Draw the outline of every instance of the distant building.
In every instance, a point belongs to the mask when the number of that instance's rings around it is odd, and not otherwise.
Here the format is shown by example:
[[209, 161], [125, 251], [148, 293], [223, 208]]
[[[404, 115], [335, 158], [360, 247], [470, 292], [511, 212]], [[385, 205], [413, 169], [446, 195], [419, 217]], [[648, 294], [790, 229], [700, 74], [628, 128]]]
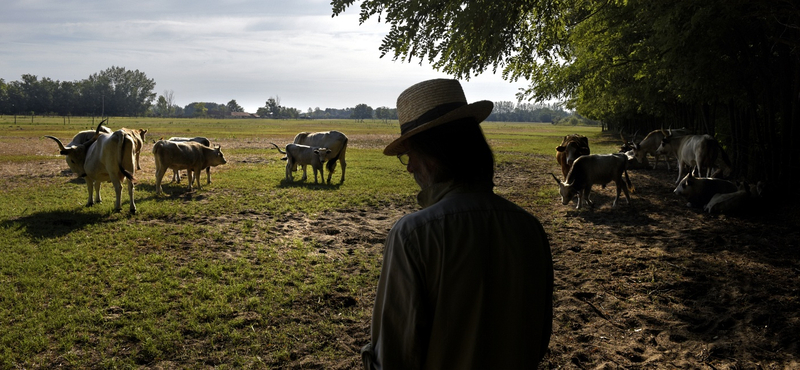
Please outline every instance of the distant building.
[[231, 118], [258, 118], [260, 117], [256, 114], [249, 113], [245, 112], [231, 112], [230, 114]]

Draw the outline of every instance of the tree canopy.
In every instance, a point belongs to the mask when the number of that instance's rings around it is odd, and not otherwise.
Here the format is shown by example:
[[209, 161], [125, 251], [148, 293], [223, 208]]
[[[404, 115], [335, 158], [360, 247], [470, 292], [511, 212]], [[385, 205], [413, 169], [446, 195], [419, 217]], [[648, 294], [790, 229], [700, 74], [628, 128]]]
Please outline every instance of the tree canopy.
[[[490, 1], [482, 0], [426, 2], [420, 1], [365, 0], [360, 3], [360, 23], [374, 16], [391, 26], [380, 47], [381, 56], [390, 55], [395, 59], [425, 61], [456, 78], [466, 79], [488, 71], [499, 72], [509, 81], [530, 81], [517, 98], [538, 101], [554, 99], [566, 101], [568, 107], [591, 119], [601, 120], [612, 130], [646, 130], [662, 127], [686, 127], [698, 133], [708, 133], [717, 137], [731, 155], [737, 178], [798, 183], [800, 153], [791, 147], [800, 119], [800, 7], [794, 2], [779, 0], [641, 0], [597, 1], [569, 0], [557, 2], [537, 0]], [[356, 0], [332, 0], [333, 16], [339, 15], [354, 4]]]

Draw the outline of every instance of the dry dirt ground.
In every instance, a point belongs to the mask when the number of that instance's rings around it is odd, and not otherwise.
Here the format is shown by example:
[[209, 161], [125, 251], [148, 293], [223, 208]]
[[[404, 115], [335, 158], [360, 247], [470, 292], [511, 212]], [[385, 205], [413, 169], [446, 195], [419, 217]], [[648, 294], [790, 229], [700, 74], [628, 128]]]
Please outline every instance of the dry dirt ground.
[[[595, 209], [574, 210], [574, 203], [564, 207], [555, 197], [544, 203], [532, 197], [540, 189], [557, 187], [549, 172], [557, 172], [554, 156], [527, 156], [512, 164], [500, 165], [496, 175], [497, 192], [523, 206], [540, 219], [550, 238], [555, 270], [554, 325], [549, 351], [540, 368], [595, 369], [800, 369], [800, 248], [800, 219], [796, 200], [772, 195], [760, 200], [759, 204], [738, 215], [711, 215], [686, 207], [685, 201], [672, 193], [677, 170], [630, 170], [630, 178], [637, 190], [629, 207], [624, 202], [612, 209], [614, 185], [594, 190]], [[385, 208], [329, 212], [317, 220], [296, 219], [288, 228], [327, 245], [347, 245], [368, 249], [372, 257], [380, 259], [382, 241], [393, 221], [416, 208], [412, 203]], [[344, 344], [355, 350], [368, 341], [369, 321], [352, 323], [336, 344]], [[322, 365], [300, 355], [290, 368], [355, 368], [357, 361]], [[327, 219], [337, 219], [337, 230], [320, 229]], [[354, 304], [370, 306], [372, 297], [360, 297]], [[330, 297], [335, 302], [348, 297]]]
[[[555, 271], [554, 323], [549, 352], [539, 368], [594, 369], [800, 369], [800, 219], [796, 197], [778, 196], [777, 190], [744, 213], [733, 215], [711, 215], [686, 207], [685, 201], [672, 193], [676, 170], [630, 170], [630, 178], [637, 190], [630, 205], [611, 206], [615, 185], [594, 188], [595, 209], [575, 210], [573, 204], [562, 206], [556, 196], [541, 202], [534, 194], [541, 190], [557, 187], [548, 173], [557, 171], [554, 156], [530, 155], [497, 167], [497, 192], [524, 207], [540, 219], [550, 239]], [[387, 204], [384, 208], [327, 211], [312, 219], [296, 214], [283, 215], [283, 237], [292, 238], [302, 235], [305, 240], [318, 243], [324, 253], [344, 253], [353, 248], [363, 249], [368, 257], [380, 262], [383, 240], [394, 221], [417, 208], [413, 201], [406, 204]], [[369, 341], [369, 320], [347, 323], [339, 338], [329, 338], [330, 345], [352, 351], [352, 358], [338, 363], [320, 363], [300, 347], [282, 368], [356, 368], [359, 348]], [[357, 298], [347, 295], [325, 297], [332, 306], [361, 306], [368, 311], [374, 296], [374, 289]], [[35, 170], [8, 167], [1, 170], [9, 182], [20, 174], [43, 173], [40, 166]], [[264, 141], [237, 145], [265, 147]], [[51, 169], [54, 173], [66, 167], [61, 161]], [[322, 227], [334, 219], [337, 227]], [[241, 163], [260, 159], [240, 158]], [[234, 143], [223, 143], [223, 147], [238, 146]], [[352, 162], [348, 170], [355, 171], [357, 166]], [[352, 274], [361, 270], [353, 265]]]

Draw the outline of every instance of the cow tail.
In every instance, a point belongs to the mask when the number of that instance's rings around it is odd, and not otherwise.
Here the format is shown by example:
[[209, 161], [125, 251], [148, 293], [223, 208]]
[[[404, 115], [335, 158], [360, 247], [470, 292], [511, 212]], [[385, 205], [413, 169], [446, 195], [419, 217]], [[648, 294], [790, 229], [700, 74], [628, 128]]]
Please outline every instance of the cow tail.
[[336, 162], [340, 157], [342, 152], [346, 149], [348, 141], [348, 137], [345, 137], [342, 147], [339, 151], [334, 158], [328, 160], [326, 166], [329, 172], [329, 173], [333, 173], [335, 169], [336, 163]]
[[133, 155], [134, 149], [134, 144], [132, 139], [129, 134], [123, 132], [121, 142], [119, 146], [119, 160], [118, 164], [120, 172], [132, 183], [136, 183], [136, 179], [132, 173], [125, 169], [123, 165], [125, 157], [126, 150], [125, 149], [126, 146], [130, 146], [130, 155], [132, 163], [134, 169], [136, 165], [135, 160], [135, 156]]
[[269, 143], [271, 144], [278, 150], [280, 154], [286, 154], [286, 152], [282, 151], [279, 146], [278, 146], [275, 144], [271, 142]]
[[630, 193], [634, 193], [636, 192], [635, 188], [632, 184], [629, 178], [627, 169], [625, 169], [624, 172], [626, 184], [628, 189], [629, 189]]

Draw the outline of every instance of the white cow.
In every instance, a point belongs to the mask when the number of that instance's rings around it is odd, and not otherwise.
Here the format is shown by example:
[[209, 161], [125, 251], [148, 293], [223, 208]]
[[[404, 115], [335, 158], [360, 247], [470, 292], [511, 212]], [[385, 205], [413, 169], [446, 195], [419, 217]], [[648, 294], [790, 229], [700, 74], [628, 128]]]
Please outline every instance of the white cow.
[[193, 183], [196, 182], [198, 189], [201, 189], [200, 180], [200, 175], [203, 169], [227, 163], [219, 146], [212, 148], [193, 141], [181, 142], [177, 142], [165, 140], [160, 140], [154, 144], [153, 151], [156, 167], [156, 194], [162, 194], [161, 182], [168, 169], [179, 170], [187, 170], [189, 186], [189, 191], [193, 190]]
[[[136, 208], [134, 198], [135, 149], [134, 139], [127, 133], [121, 130], [109, 134], [101, 130], [102, 121], [95, 131], [95, 137], [80, 145], [71, 145], [66, 148], [58, 138], [51, 136], [44, 136], [53, 140], [59, 145], [60, 154], [66, 155], [69, 168], [80, 177], [86, 177], [88, 196], [87, 207], [101, 202], [100, 191], [100, 183], [109, 181], [113, 184], [116, 195], [114, 211], [121, 211], [121, 193], [122, 183], [126, 178], [130, 204], [130, 212], [135, 214]], [[93, 199], [93, 193], [96, 195]]]
[[[661, 130], [654, 130], [647, 134], [644, 139], [637, 144], [635, 141], [635, 134], [630, 144], [633, 150], [633, 156], [637, 161], [639, 163], [646, 163], [648, 154], [653, 156], [656, 162], [652, 165], [654, 170], [657, 166], [661, 155], [656, 152], [664, 137], [664, 132]], [[675, 130], [670, 130], [673, 138], [684, 136], [688, 134], [688, 130], [682, 129], [677, 129]], [[667, 165], [667, 169], [671, 171], [670, 162], [670, 156], [669, 153], [664, 154], [664, 161]]]
[[[191, 141], [199, 143], [206, 146], [211, 147], [210, 140], [204, 137], [195, 137], [191, 138], [185, 137], [172, 137], [168, 139], [168, 141], [179, 142], [184, 142]], [[179, 170], [173, 170], [173, 177], [171, 183], [174, 182], [180, 183], [181, 179]], [[207, 180], [207, 184], [211, 184], [210, 171], [210, 167], [206, 168]]]
[[303, 170], [302, 182], [307, 178], [306, 173], [306, 165], [311, 165], [315, 179], [315, 185], [317, 182], [317, 172], [319, 171], [321, 179], [324, 183], [324, 175], [323, 164], [332, 155], [332, 151], [326, 148], [311, 147], [306, 145], [301, 145], [292, 143], [286, 146], [286, 151], [282, 151], [276, 144], [270, 142], [281, 154], [285, 154], [287, 158], [287, 162], [285, 170], [285, 177], [287, 181], [292, 182], [293, 178], [291, 173], [293, 168], [298, 165], [302, 166]]
[[129, 129], [124, 127], [120, 129], [127, 133], [133, 138], [135, 145], [134, 149], [136, 160], [136, 169], [141, 171], [140, 162], [140, 151], [143, 146], [145, 141], [145, 137], [148, 130], [146, 129]]
[[[307, 132], [301, 132], [295, 136], [293, 143], [312, 147], [327, 148], [331, 151], [327, 164], [328, 174], [327, 183], [330, 184], [332, 175], [336, 168], [337, 159], [341, 164], [342, 173], [340, 183], [343, 183], [345, 179], [345, 173], [347, 164], [345, 159], [348, 140], [347, 136], [340, 131], [333, 131], [311, 133]], [[305, 171], [305, 164], [303, 168], [304, 175], [302, 180], [306, 180]], [[296, 171], [296, 166], [293, 166], [292, 171]]]
[[726, 166], [730, 167], [730, 162], [721, 147], [715, 139], [709, 135], [689, 135], [676, 137], [670, 133], [665, 133], [660, 146], [655, 152], [659, 154], [671, 154], [677, 157], [678, 161], [678, 176], [676, 183], [680, 182], [683, 177], [683, 168], [684, 164], [695, 168], [698, 176], [702, 176], [702, 169], [706, 168], [706, 177], [710, 176], [712, 168], [720, 154]]

